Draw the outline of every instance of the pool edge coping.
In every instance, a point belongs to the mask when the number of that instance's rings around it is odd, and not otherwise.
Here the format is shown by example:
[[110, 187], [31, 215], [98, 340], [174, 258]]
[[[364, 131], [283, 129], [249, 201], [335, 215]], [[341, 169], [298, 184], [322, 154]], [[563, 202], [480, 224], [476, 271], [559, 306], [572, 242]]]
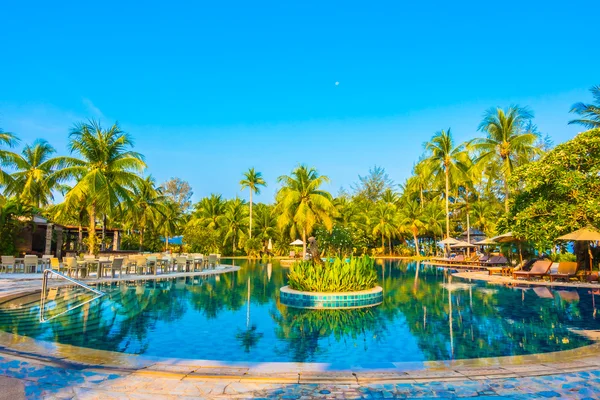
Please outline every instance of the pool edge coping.
[[[574, 349], [528, 355], [480, 358], [456, 360], [413, 362], [381, 362], [382, 368], [373, 367], [349, 366], [338, 369], [333, 368], [331, 363], [271, 362], [244, 362], [158, 357], [139, 355], [94, 349], [36, 339], [0, 330], [0, 356], [30, 360], [71, 369], [100, 370], [141, 375], [187, 379], [237, 379], [248, 382], [253, 381], [280, 383], [367, 382], [399, 381], [404, 382], [448, 381], [470, 379], [507, 378], [541, 376], [600, 369], [600, 341]], [[122, 280], [137, 281], [220, 274], [237, 271], [241, 267], [233, 266], [223, 270], [210, 272], [167, 276], [161, 275]], [[0, 300], [9, 296], [32, 294], [41, 290], [10, 290], [0, 294]], [[119, 280], [99, 280], [98, 283], [115, 282]]]

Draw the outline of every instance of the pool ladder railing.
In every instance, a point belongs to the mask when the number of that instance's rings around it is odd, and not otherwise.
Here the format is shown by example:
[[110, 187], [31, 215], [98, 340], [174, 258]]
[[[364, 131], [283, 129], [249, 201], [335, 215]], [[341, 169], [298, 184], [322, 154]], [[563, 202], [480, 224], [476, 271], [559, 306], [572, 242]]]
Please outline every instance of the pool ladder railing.
[[[58, 271], [48, 268], [43, 271], [43, 275], [40, 308], [40, 322], [47, 322], [57, 317], [87, 304], [105, 295], [105, 293], [89, 286]], [[47, 319], [43, 317], [47, 298], [48, 288], [47, 289], [49, 275], [55, 275], [56, 277], [64, 279], [72, 283], [96, 294], [93, 298], [69, 308], [62, 312]]]

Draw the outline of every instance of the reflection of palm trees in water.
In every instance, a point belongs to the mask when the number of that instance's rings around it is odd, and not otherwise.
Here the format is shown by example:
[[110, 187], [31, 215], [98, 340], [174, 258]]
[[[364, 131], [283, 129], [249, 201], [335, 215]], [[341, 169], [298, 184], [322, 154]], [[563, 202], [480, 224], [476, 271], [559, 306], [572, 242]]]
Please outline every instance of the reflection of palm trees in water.
[[250, 277], [248, 277], [247, 284], [247, 302], [246, 325], [246, 330], [243, 332], [239, 332], [236, 337], [244, 348], [245, 352], [249, 353], [252, 348], [258, 344], [259, 340], [263, 337], [263, 333], [258, 332], [256, 325], [251, 325], [250, 320], [251, 289], [251, 284]]

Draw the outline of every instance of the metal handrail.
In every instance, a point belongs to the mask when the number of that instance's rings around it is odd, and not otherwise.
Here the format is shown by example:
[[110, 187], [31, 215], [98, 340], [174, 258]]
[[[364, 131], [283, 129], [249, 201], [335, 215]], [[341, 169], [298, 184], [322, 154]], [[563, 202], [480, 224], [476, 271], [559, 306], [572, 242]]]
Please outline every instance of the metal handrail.
[[[47, 322], [57, 317], [91, 302], [105, 295], [105, 293], [89, 286], [70, 277], [52, 269], [49, 268], [44, 270], [43, 275], [41, 298], [40, 311], [40, 322]], [[47, 281], [50, 274], [56, 275], [72, 283], [82, 287], [98, 295], [93, 298], [78, 305], [70, 308], [65, 311], [54, 316], [48, 319], [44, 319], [44, 315], [47, 287]]]

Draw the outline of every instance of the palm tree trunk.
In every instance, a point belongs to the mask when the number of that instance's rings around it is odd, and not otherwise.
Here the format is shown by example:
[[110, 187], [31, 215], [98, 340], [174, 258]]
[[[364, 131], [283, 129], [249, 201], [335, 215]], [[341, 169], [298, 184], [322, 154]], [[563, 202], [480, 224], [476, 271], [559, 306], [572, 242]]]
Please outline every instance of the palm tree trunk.
[[420, 202], [421, 210], [423, 210], [424, 206], [424, 202], [423, 189], [421, 185], [420, 187]]
[[106, 226], [106, 216], [104, 213], [103, 216], [102, 233], [101, 250], [104, 251], [105, 249], [105, 244]]
[[505, 160], [506, 167], [506, 171], [504, 175], [504, 181], [505, 197], [504, 201], [505, 205], [505, 211], [507, 215], [509, 211], [509, 192], [508, 179], [510, 175], [510, 166], [509, 159], [507, 156]]
[[81, 252], [82, 251], [83, 235], [83, 228], [81, 224], [81, 222], [78, 226], [78, 235], [77, 248], [77, 252]]
[[140, 229], [139, 250], [141, 253], [143, 250], [143, 246], [144, 232], [144, 228]]
[[307, 246], [306, 243], [306, 234], [307, 236], [306, 228], [303, 228], [303, 259], [306, 255]]
[[382, 254], [384, 254], [385, 248], [385, 243], [383, 231], [382, 231], [381, 235], [382, 247]]
[[446, 222], [446, 237], [449, 238], [450, 227], [449, 212], [449, 172], [447, 168], [446, 167], [445, 176], [445, 200]]
[[252, 225], [253, 209], [252, 190], [252, 188], [250, 188], [250, 202], [249, 206], [250, 210], [249, 217], [249, 237], [251, 240], [252, 236]]
[[95, 232], [96, 224], [95, 220], [96, 216], [96, 211], [95, 204], [92, 204], [90, 208], [89, 216], [89, 220], [88, 243], [88, 253], [92, 255], [95, 254], [96, 244], [96, 230]]
[[166, 246], [165, 251], [166, 252], [168, 251], [169, 247], [169, 236], [166, 236], [165, 239]]
[[389, 250], [389, 254], [392, 255], [392, 249], [391, 240], [391, 236], [388, 237]]
[[415, 246], [416, 256], [418, 256], [420, 255], [418, 239], [417, 234], [417, 233], [414, 228], [413, 231], [413, 235]]

